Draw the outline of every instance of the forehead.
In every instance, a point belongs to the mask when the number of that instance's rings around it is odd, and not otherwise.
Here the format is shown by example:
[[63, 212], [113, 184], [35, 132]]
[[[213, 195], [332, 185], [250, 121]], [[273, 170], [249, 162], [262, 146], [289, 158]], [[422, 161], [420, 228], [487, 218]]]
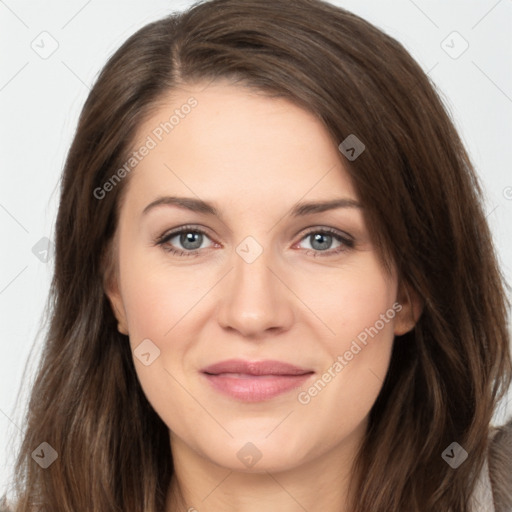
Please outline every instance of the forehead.
[[266, 200], [291, 205], [306, 196], [310, 198], [357, 197], [337, 147], [321, 121], [311, 113], [282, 98], [271, 98], [242, 86], [222, 83], [192, 85], [171, 91], [164, 97], [139, 129], [133, 149], [137, 150], [145, 145], [151, 147], [137, 163], [131, 174], [131, 189], [146, 200], [157, 194], [168, 192], [214, 198], [219, 201], [240, 202], [264, 209]]

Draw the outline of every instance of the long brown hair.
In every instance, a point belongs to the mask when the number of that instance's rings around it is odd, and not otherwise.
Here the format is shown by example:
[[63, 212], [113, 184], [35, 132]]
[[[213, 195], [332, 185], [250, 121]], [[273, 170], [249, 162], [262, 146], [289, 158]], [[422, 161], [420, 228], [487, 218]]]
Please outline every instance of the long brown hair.
[[[17, 510], [162, 512], [173, 468], [168, 430], [148, 402], [138, 382], [127, 338], [119, 333], [103, 285], [113, 264], [111, 241], [117, 225], [121, 195], [130, 179], [128, 175], [100, 199], [94, 194], [126, 161], [138, 129], [161, 98], [179, 84], [227, 78], [270, 95], [288, 99], [319, 116], [336, 145], [354, 133], [367, 149], [354, 161], [343, 160], [367, 213], [368, 224], [383, 260], [396, 268], [401, 279], [421, 297], [425, 308], [414, 330], [395, 339], [389, 372], [370, 415], [369, 427], [355, 465], [352, 483], [355, 493], [354, 511], [468, 511], [468, 501], [487, 452], [489, 426], [496, 406], [511, 385], [512, 368], [506, 324], [508, 303], [482, 206], [482, 192], [470, 160], [433, 85], [402, 45], [358, 16], [319, 0], [212, 0], [148, 25], [129, 38], [105, 65], [85, 104], [63, 173], [55, 241], [55, 271], [51, 289], [52, 305], [50, 325], [27, 413], [26, 431], [17, 463]], [[453, 441], [468, 451], [469, 458], [455, 471], [440, 456]], [[43, 440], [58, 452], [58, 460], [43, 470], [30, 456]]]

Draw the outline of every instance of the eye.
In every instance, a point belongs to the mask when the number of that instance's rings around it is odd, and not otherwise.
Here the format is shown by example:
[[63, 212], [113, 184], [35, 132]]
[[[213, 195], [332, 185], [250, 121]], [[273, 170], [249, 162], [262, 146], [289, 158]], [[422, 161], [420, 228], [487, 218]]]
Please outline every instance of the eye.
[[[211, 240], [205, 231], [194, 226], [183, 226], [173, 231], [165, 234], [156, 240], [156, 244], [161, 246], [167, 252], [179, 256], [198, 256], [201, 250], [213, 247], [215, 243], [209, 246], [204, 245], [207, 239]], [[307, 241], [310, 247], [305, 247], [305, 252], [314, 256], [330, 256], [335, 255], [353, 248], [355, 244], [351, 236], [343, 233], [331, 228], [313, 228], [303, 236], [297, 246], [303, 241]], [[334, 248], [331, 247], [335, 244]]]
[[198, 255], [200, 250], [205, 248], [203, 245], [206, 239], [209, 239], [205, 231], [192, 226], [183, 226], [178, 229], [170, 233], [166, 233], [155, 242], [168, 252], [180, 256], [194, 256]]
[[[354, 246], [354, 240], [349, 236], [331, 228], [313, 228], [300, 240], [309, 242], [309, 247], [305, 248], [307, 254], [312, 254], [314, 257], [319, 256], [328, 256], [335, 255], [353, 248]], [[332, 249], [333, 243], [338, 245]]]

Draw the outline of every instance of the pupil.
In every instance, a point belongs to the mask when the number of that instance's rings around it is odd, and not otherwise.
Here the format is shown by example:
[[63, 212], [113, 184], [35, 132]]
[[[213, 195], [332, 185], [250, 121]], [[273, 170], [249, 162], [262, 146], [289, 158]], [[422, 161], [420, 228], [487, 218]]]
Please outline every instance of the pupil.
[[313, 241], [311, 244], [314, 249], [322, 250], [323, 249], [328, 249], [332, 241], [332, 235], [318, 233], [314, 235], [313, 236]]
[[194, 232], [190, 232], [181, 234], [180, 238], [180, 242], [184, 248], [192, 250], [200, 248], [202, 241], [202, 234]]

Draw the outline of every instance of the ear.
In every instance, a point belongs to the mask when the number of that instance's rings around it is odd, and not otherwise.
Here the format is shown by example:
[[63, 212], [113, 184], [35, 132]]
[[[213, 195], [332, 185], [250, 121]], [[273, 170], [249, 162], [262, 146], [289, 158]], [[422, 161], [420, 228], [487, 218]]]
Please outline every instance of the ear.
[[104, 254], [102, 263], [103, 273], [103, 285], [104, 291], [110, 303], [114, 315], [118, 322], [118, 331], [125, 335], [128, 335], [128, 331], [126, 314], [119, 286], [119, 279], [115, 257], [117, 244], [114, 242], [112, 247], [108, 248]]
[[125, 335], [128, 335], [128, 330], [126, 318], [126, 314], [121, 296], [117, 282], [116, 283], [105, 288], [105, 292], [111, 305], [112, 310], [118, 322], [118, 331]]
[[394, 335], [402, 335], [410, 331], [414, 328], [422, 313], [424, 305], [420, 296], [410, 287], [401, 281], [399, 285], [397, 297], [397, 302], [402, 306], [395, 318], [394, 331]]

